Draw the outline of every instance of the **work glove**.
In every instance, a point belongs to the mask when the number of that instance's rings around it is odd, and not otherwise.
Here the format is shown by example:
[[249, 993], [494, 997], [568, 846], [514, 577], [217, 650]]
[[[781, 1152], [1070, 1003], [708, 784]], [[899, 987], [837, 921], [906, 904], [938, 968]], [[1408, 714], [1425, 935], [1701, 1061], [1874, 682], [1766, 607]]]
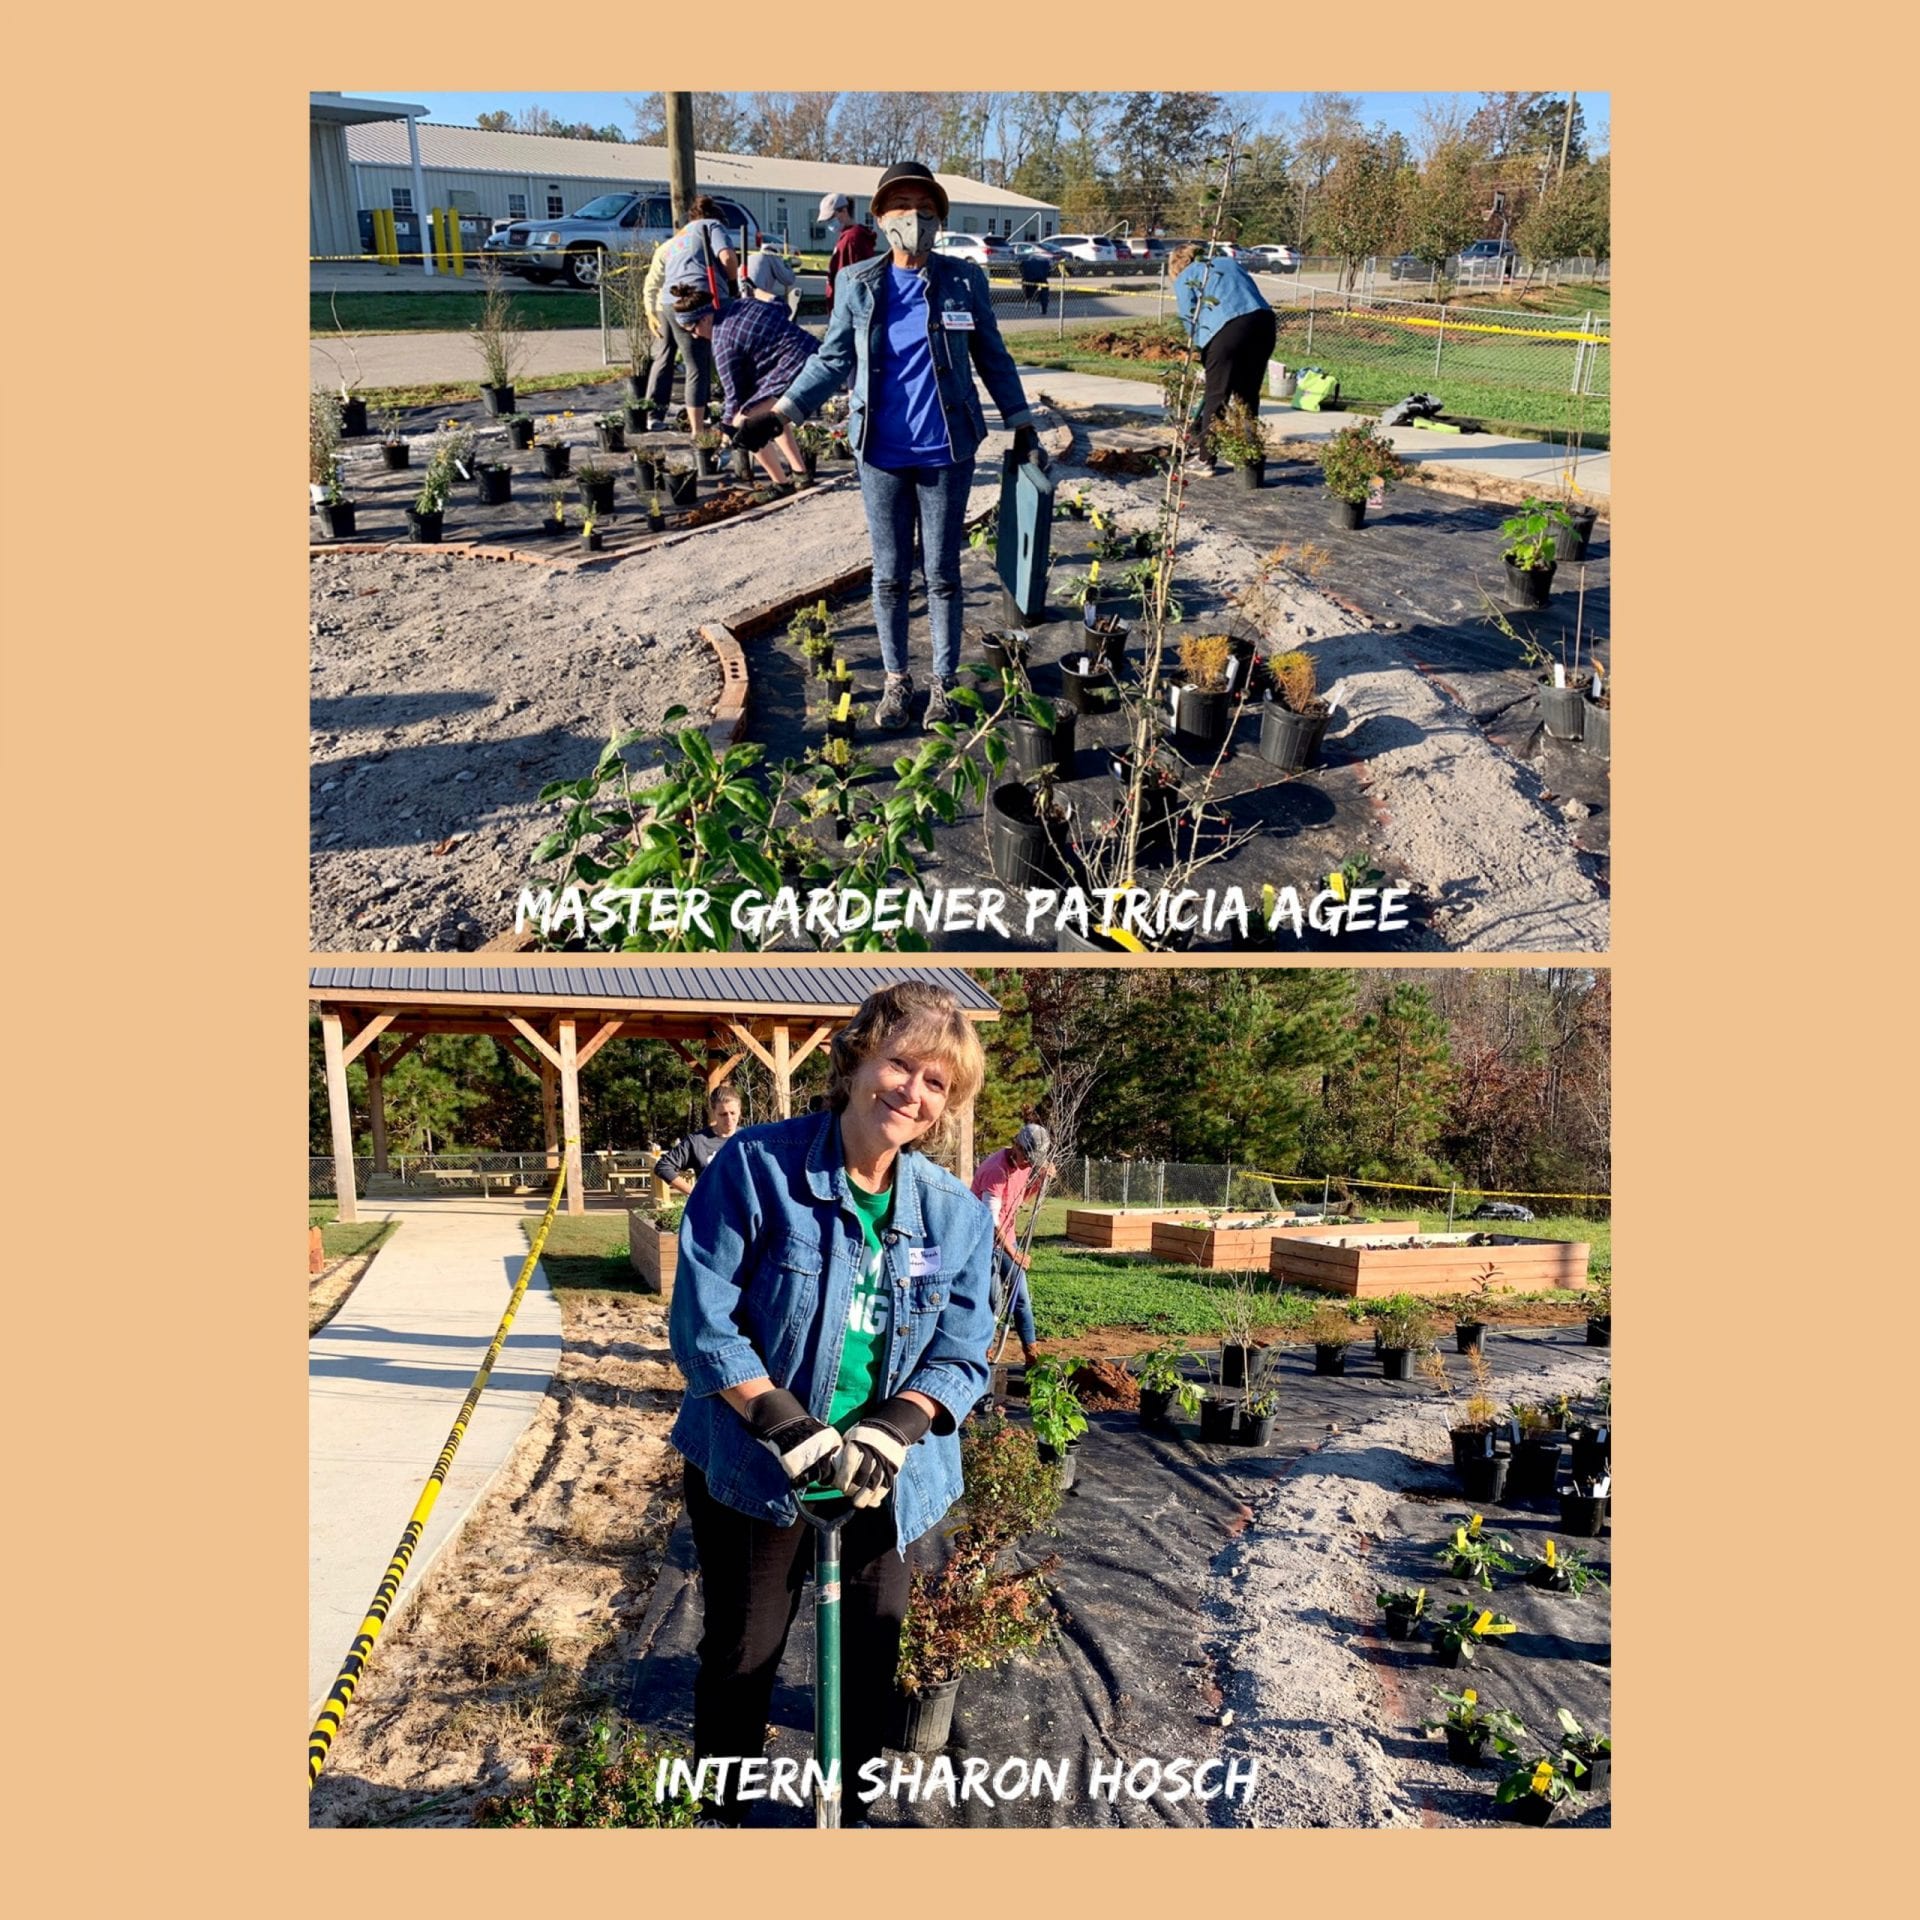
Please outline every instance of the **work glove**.
[[1016, 460], [1030, 462], [1044, 472], [1050, 468], [1050, 459], [1038, 440], [1036, 430], [1030, 425], [1023, 425], [1013, 431], [1013, 452]]
[[930, 1429], [931, 1419], [925, 1410], [904, 1396], [895, 1396], [856, 1423], [846, 1435], [834, 1467], [833, 1483], [859, 1509], [881, 1505], [892, 1491], [908, 1450]]
[[777, 1458], [791, 1488], [796, 1490], [825, 1479], [842, 1444], [837, 1430], [813, 1418], [793, 1394], [774, 1388], [751, 1401], [743, 1417], [753, 1436]]
[[733, 444], [750, 452], [756, 451], [770, 444], [788, 422], [776, 412], [770, 411], [748, 419], [734, 429]]

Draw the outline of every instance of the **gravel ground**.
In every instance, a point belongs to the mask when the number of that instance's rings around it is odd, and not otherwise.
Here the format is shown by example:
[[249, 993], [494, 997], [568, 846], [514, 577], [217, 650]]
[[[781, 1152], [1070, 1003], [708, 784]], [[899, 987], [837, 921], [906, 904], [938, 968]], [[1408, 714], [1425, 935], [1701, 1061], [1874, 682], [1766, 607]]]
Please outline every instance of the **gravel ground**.
[[[1402, 1730], [1377, 1670], [1359, 1653], [1350, 1623], [1375, 1615], [1372, 1546], [1409, 1489], [1432, 1480], [1429, 1464], [1448, 1459], [1446, 1427], [1430, 1405], [1417, 1412], [1390, 1414], [1332, 1439], [1260, 1505], [1234, 1549], [1223, 1557], [1205, 1604], [1217, 1630], [1226, 1706], [1234, 1715], [1229, 1744], [1261, 1756], [1259, 1792], [1238, 1814], [1246, 1824], [1265, 1827], [1374, 1827], [1426, 1825], [1415, 1795], [1435, 1769], [1434, 1759], [1393, 1755], [1382, 1736]], [[1606, 1352], [1586, 1360], [1562, 1362], [1502, 1379], [1503, 1390], [1533, 1395], [1589, 1390], [1610, 1365]]]

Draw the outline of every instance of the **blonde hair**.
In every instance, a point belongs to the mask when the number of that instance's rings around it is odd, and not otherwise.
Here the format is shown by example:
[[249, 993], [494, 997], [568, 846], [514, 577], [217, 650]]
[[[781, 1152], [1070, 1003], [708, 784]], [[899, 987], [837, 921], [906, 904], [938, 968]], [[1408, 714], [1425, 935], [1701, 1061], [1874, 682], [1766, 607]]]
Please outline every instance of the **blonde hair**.
[[1191, 244], [1177, 249], [1169, 256], [1167, 270], [1170, 278], [1174, 278], [1186, 270], [1199, 256], [1199, 249]]
[[951, 990], [910, 978], [873, 992], [831, 1043], [827, 1100], [833, 1113], [845, 1111], [853, 1076], [866, 1061], [889, 1048], [940, 1060], [949, 1068], [951, 1079], [942, 1118], [917, 1145], [947, 1150], [953, 1143], [957, 1116], [978, 1094], [985, 1077], [985, 1057], [974, 1023], [964, 1014]]

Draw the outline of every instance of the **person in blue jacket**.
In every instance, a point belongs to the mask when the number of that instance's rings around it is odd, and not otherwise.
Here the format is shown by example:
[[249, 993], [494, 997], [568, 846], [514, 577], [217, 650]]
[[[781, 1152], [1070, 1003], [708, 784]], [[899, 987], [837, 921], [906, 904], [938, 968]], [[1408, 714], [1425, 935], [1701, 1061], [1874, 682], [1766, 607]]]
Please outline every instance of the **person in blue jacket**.
[[1168, 259], [1179, 317], [1200, 350], [1204, 372], [1203, 403], [1196, 430], [1201, 456], [1199, 470], [1209, 469], [1208, 438], [1219, 414], [1235, 397], [1243, 401], [1251, 415], [1258, 418], [1262, 388], [1277, 338], [1277, 320], [1268, 299], [1253, 277], [1237, 260], [1223, 255], [1203, 256], [1198, 248], [1187, 245]]
[[[993, 1217], [960, 1181], [923, 1155], [982, 1085], [985, 1060], [974, 1028], [948, 990], [910, 979], [875, 991], [832, 1043], [827, 1109], [736, 1133], [716, 1154], [685, 1205], [669, 1319], [670, 1347], [687, 1385], [670, 1441], [684, 1457], [685, 1498], [700, 1568], [704, 1611], [694, 1692], [696, 1758], [760, 1758], [774, 1681], [800, 1599], [815, 1537], [794, 1503], [830, 1488], [853, 1502], [842, 1536], [842, 1788], [857, 1794], [859, 1767], [881, 1755], [909, 1589], [906, 1547], [935, 1527], [962, 1491], [958, 1426], [986, 1390]], [[704, 1822], [737, 1826], [745, 1807], [723, 1790], [705, 1800]]]
[[751, 420], [736, 433], [736, 442], [754, 449], [816, 411], [853, 379], [848, 436], [857, 457], [873, 555], [872, 603], [885, 667], [885, 686], [873, 720], [884, 730], [908, 725], [914, 688], [909, 669], [907, 604], [917, 523], [931, 629], [933, 679], [923, 721], [930, 727], [956, 718], [947, 697], [957, 678], [962, 632], [960, 549], [976, 456], [987, 430], [972, 377], [977, 370], [1014, 438], [1015, 452], [1044, 463], [1018, 372], [1000, 334], [985, 273], [974, 264], [932, 252], [934, 240], [949, 216], [949, 197], [929, 169], [917, 161], [887, 168], [872, 197], [871, 215], [889, 249], [840, 273], [830, 325], [818, 351], [765, 419]]

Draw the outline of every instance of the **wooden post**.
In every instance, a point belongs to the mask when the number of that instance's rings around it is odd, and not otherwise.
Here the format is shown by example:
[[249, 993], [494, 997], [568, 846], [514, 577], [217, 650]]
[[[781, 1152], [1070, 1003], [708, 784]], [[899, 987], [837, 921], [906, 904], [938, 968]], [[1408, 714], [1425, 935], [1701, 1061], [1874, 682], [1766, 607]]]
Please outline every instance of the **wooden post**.
[[577, 1061], [577, 1029], [574, 1019], [564, 1017], [559, 1021], [560, 1080], [564, 1128], [567, 1204], [568, 1214], [581, 1215], [586, 1211], [585, 1203], [580, 1135], [580, 1112]]
[[774, 1025], [772, 1036], [773, 1050], [773, 1074], [776, 1111], [779, 1118], [786, 1119], [792, 1117], [792, 1098], [790, 1052], [790, 1029], [784, 1021]]
[[964, 1182], [971, 1182], [975, 1169], [974, 1153], [975, 1137], [974, 1121], [975, 1115], [974, 1101], [970, 1099], [959, 1112], [957, 1124], [957, 1154], [959, 1165], [955, 1168], [956, 1176]]
[[384, 1177], [389, 1173], [388, 1144], [384, 1098], [384, 1084], [387, 1063], [382, 1058], [377, 1047], [369, 1048], [366, 1058], [370, 1111], [371, 1142], [374, 1175]]
[[358, 1219], [353, 1158], [353, 1138], [346, 1072], [344, 1033], [339, 1014], [323, 1010], [321, 1017], [326, 1068], [338, 1218], [341, 1223], [355, 1223]]
[[545, 1164], [548, 1174], [558, 1169], [560, 1138], [557, 1106], [558, 1096], [558, 1083], [555, 1069], [543, 1057], [540, 1061], [540, 1081]]

